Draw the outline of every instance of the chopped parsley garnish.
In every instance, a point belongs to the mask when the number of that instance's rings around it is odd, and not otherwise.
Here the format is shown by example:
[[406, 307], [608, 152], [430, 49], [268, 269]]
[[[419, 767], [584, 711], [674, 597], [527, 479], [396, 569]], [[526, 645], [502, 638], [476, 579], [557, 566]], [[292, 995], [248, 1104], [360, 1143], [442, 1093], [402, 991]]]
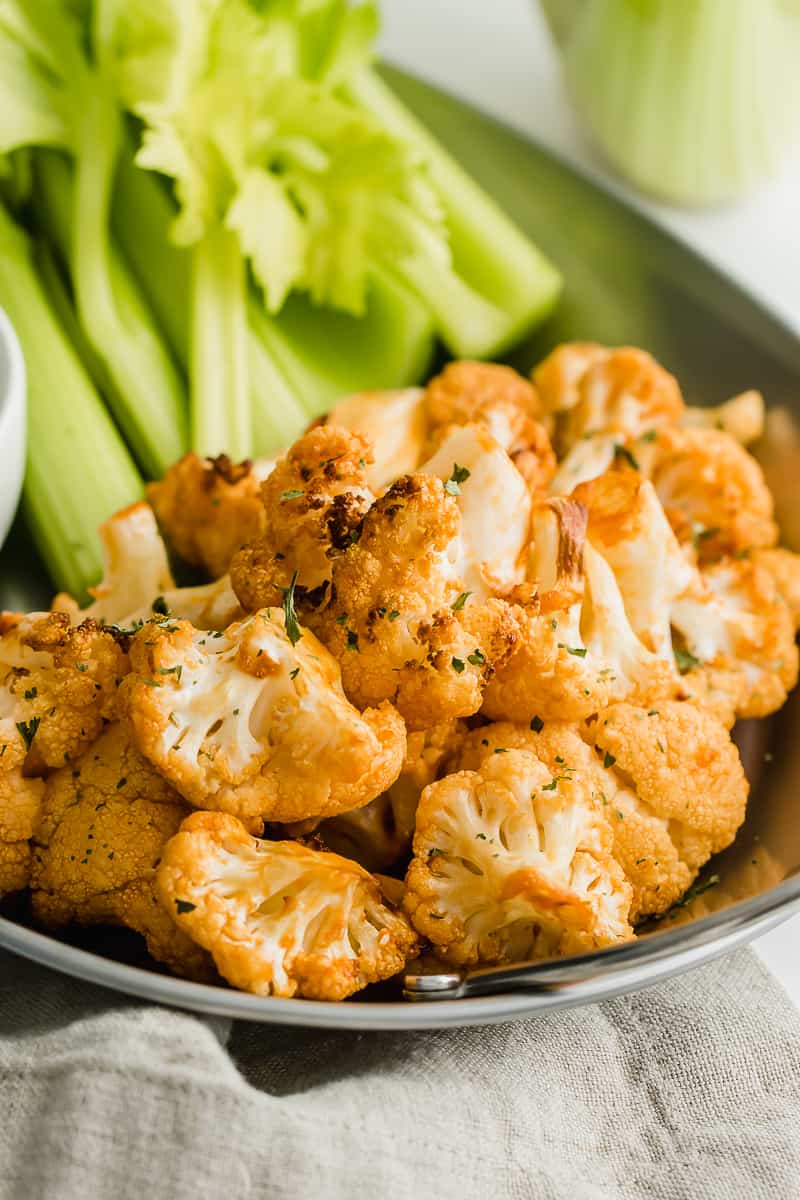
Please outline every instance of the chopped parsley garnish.
[[467, 600], [472, 593], [470, 592], [462, 592], [451, 606], [452, 610], [455, 612], [462, 610]]
[[604, 768], [608, 769], [614, 765], [617, 761], [615, 756], [608, 751], [606, 751], [604, 755], [603, 764]]
[[486, 661], [485, 655], [477, 648], [468, 656], [467, 661], [473, 665], [483, 665]]
[[162, 688], [162, 683], [158, 681], [151, 679], [143, 679], [142, 682], [148, 686], [156, 688]]
[[682, 898], [676, 902], [664, 913], [652, 915], [648, 920], [661, 921], [669, 918], [692, 903], [698, 897], [719, 884], [720, 878], [718, 874], [713, 874], [706, 880], [696, 883], [688, 889]]
[[393, 609], [389, 613], [389, 618], [388, 618], [390, 622], [394, 622], [400, 615], [399, 610]]
[[693, 547], [697, 552], [700, 549], [702, 542], [716, 536], [720, 531], [718, 527], [706, 527], [700, 523], [694, 522], [691, 528], [691, 539]]
[[429, 915], [431, 919], [437, 920], [441, 920], [445, 919], [444, 914], [434, 912], [430, 912]]
[[661, 715], [660, 714], [660, 710], [658, 710], [652, 709], [648, 711], [647, 716]]
[[646, 443], [651, 443], [655, 441], [658, 435], [657, 429], [652, 429], [641, 435], [639, 440]]
[[280, 501], [282, 502], [294, 500], [303, 496], [305, 491], [302, 489], [290, 489], [280, 495]]
[[127, 782], [127, 777], [121, 777], [116, 784], [116, 789], [119, 790], [125, 786]]
[[300, 667], [298, 666], [293, 669], [290, 673], [290, 679], [293, 680], [297, 677], [300, 671]]
[[176, 898], [175, 903], [178, 914], [183, 914], [193, 912], [197, 907], [195, 904], [181, 899]]
[[33, 687], [28, 689], [24, 693], [24, 699], [29, 700], [36, 698], [37, 694], [37, 687]]
[[700, 660], [688, 650], [683, 648], [676, 648], [674, 651], [675, 660], [680, 673], [684, 674], [701, 665]]
[[451, 660], [451, 664], [454, 670], [458, 674], [463, 673], [465, 669], [465, 665], [464, 661], [454, 656]]
[[88, 671], [88, 663], [78, 663], [75, 668], [80, 672], [84, 673], [84, 672]]
[[165, 675], [174, 675], [179, 682], [182, 674], [182, 665], [179, 664], [170, 668], [158, 668], [158, 674]]
[[573, 647], [569, 646], [564, 643], [559, 643], [558, 646], [567, 650], [569, 654], [577, 657], [584, 658], [587, 653], [587, 648], [583, 647]]
[[498, 747], [494, 751], [495, 754], [503, 754], [508, 753], [508, 748]]
[[558, 785], [560, 777], [554, 776], [548, 784], [544, 785], [542, 790], [549, 791], [555, 791]]
[[283, 609], [286, 634], [293, 647], [303, 637], [298, 621], [294, 602], [298, 573], [297, 569], [293, 575], [289, 588], [283, 589]]
[[537, 715], [532, 718], [530, 722], [530, 729], [535, 732], [540, 733], [544, 726], [544, 721]]
[[470, 477], [471, 472], [466, 468], [454, 462], [452, 475], [444, 485], [445, 490], [449, 495], [456, 496], [460, 494], [460, 485]]
[[20, 722], [16, 723], [16, 727], [23, 739], [27, 750], [29, 751], [40, 725], [40, 717], [34, 717], [28, 722]]
[[349, 616], [349, 612], [345, 612], [336, 618], [336, 623], [340, 625], [345, 625]]
[[432, 847], [428, 852], [428, 858], [430, 859], [445, 853], [443, 850], [437, 847]]
[[360, 650], [359, 643], [359, 638], [357, 633], [351, 630], [347, 630], [347, 634], [346, 643], [347, 649], [357, 652]]
[[166, 616], [170, 613], [164, 597], [163, 595], [155, 598], [152, 603], [151, 608], [154, 613]]
[[628, 447], [618, 443], [614, 447], [615, 457], [621, 457], [635, 470], [639, 470], [639, 463]]
[[617, 818], [620, 822], [624, 820], [624, 814], [618, 809], [616, 809], [616, 814]]
[[475, 835], [477, 841], [478, 840], [487, 840], [487, 835], [484, 833], [480, 832]]

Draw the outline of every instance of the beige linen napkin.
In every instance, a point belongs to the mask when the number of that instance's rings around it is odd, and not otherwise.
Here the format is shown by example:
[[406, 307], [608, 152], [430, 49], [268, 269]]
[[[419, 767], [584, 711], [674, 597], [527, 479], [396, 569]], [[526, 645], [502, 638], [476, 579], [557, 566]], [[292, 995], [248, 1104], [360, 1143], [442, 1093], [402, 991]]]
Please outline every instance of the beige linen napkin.
[[47, 971], [0, 952], [0, 1198], [6, 1200], [162, 1200], [471, 1200], [602, 1200], [770, 1200], [800, 1196], [800, 1018], [781, 988], [748, 950], [637, 995], [514, 1024], [437, 1032], [357, 1034], [235, 1024], [146, 1005]]

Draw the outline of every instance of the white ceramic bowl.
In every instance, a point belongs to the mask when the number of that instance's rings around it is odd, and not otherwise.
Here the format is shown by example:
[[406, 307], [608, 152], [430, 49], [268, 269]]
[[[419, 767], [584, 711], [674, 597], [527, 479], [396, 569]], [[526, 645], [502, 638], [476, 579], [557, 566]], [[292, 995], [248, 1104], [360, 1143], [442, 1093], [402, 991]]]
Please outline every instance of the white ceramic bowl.
[[17, 337], [4, 311], [0, 307], [0, 546], [4, 542], [17, 508], [23, 480], [25, 457], [26, 402], [26, 377], [24, 361]]

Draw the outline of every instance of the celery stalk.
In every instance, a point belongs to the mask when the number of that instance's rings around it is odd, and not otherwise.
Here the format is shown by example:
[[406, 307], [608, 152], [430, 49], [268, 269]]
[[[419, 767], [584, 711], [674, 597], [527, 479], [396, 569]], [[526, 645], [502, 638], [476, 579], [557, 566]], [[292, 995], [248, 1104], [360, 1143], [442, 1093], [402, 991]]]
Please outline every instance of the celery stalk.
[[220, 226], [210, 230], [193, 246], [192, 255], [190, 374], [192, 381], [192, 446], [197, 453], [213, 455], [224, 451], [236, 459], [246, 459], [251, 452], [252, 438], [249, 396], [249, 376], [245, 264], [237, 236]]
[[555, 268], [411, 114], [371, 68], [359, 72], [345, 87], [346, 96], [378, 120], [390, 133], [416, 147], [426, 161], [430, 177], [445, 212], [456, 282], [416, 275], [404, 269], [403, 276], [431, 306], [441, 333], [452, 353], [472, 358], [499, 355], [549, 314], [560, 295], [561, 279]]
[[81, 364], [56, 319], [33, 268], [28, 240], [0, 205], [0, 304], [5, 308], [17, 332], [26, 362], [28, 405], [28, 453], [23, 505], [34, 541], [56, 585], [80, 598], [102, 572], [102, 551], [96, 528], [108, 515], [136, 500], [142, 494], [143, 483], [127, 450]]
[[[305, 415], [318, 415], [343, 395], [367, 388], [403, 387], [422, 379], [434, 355], [434, 330], [429, 310], [404, 285], [382, 270], [372, 272], [366, 314], [357, 318], [339, 311], [314, 306], [304, 294], [292, 293], [277, 316], [268, 316], [254, 289], [251, 293], [248, 308], [251, 334], [249, 342], [255, 453], [268, 454], [298, 435]], [[192, 254], [169, 241], [168, 230], [176, 210], [154, 173], [137, 168], [123, 151], [121, 158], [112, 220], [115, 234], [135, 272], [158, 320], [182, 362], [188, 356], [188, 302]]]

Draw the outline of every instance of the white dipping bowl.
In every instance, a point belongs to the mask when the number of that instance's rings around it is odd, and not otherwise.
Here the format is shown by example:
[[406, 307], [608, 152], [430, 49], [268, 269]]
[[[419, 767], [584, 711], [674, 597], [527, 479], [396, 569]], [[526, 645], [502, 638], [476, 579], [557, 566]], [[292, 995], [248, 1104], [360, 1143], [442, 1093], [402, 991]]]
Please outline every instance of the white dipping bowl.
[[24, 361], [17, 337], [4, 311], [0, 307], [0, 547], [4, 542], [16, 511], [21, 491], [25, 464], [26, 398], [26, 377]]

